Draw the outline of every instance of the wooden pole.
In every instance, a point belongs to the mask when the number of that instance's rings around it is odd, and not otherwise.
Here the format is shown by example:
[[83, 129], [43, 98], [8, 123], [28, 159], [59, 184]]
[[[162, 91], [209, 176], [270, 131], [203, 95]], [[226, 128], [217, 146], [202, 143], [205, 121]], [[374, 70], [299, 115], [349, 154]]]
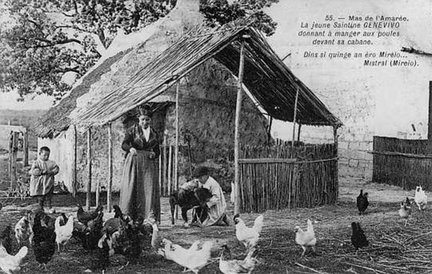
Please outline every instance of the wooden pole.
[[76, 197], [77, 179], [77, 132], [76, 127], [77, 126], [73, 125], [72, 130], [72, 138], [73, 154], [73, 158], [72, 165], [73, 163], [72, 172], [72, 193], [73, 197]]
[[299, 124], [298, 129], [297, 137], [297, 141], [300, 142], [300, 140], [301, 128], [302, 124]]
[[17, 179], [17, 173], [16, 175], [17, 167], [17, 160], [18, 140], [18, 132], [12, 131], [11, 130], [9, 149], [9, 168], [11, 184], [10, 183], [11, 191], [12, 191], [16, 185]]
[[28, 133], [27, 128], [24, 133], [24, 141], [23, 145], [24, 155], [24, 166], [28, 166], [29, 164], [29, 150], [28, 137]]
[[428, 117], [428, 143], [427, 148], [428, 154], [432, 154], [432, 81], [429, 81], [429, 107], [428, 112], [429, 110]]
[[176, 87], [176, 113], [175, 122], [176, 126], [175, 145], [175, 157], [174, 176], [174, 186], [175, 190], [178, 190], [178, 175], [179, 155], [179, 97], [180, 81], [178, 81]]
[[[180, 132], [179, 123], [179, 101], [180, 83], [180, 79], [177, 83], [176, 88], [176, 117], [175, 121], [176, 125], [176, 129], [175, 150], [175, 165], [174, 172], [175, 190], [177, 191], [179, 187], [179, 182], [178, 178], [179, 174], [178, 175], [179, 157], [179, 130]], [[176, 215], [176, 219], [178, 219], [178, 205], [176, 205], [175, 210]]]
[[294, 108], [293, 121], [293, 125], [292, 140], [291, 149], [292, 147], [291, 158], [293, 157], [293, 153], [295, 140], [295, 128], [296, 122], [297, 108], [298, 102], [299, 88], [297, 85], [295, 100]]
[[91, 156], [91, 128], [89, 128], [87, 132], [87, 163], [88, 175], [87, 184], [86, 203], [86, 210], [90, 210], [91, 188], [92, 169]]
[[242, 85], [244, 69], [244, 52], [245, 40], [246, 36], [244, 36], [241, 42], [240, 51], [239, 73], [238, 78], [238, 87], [236, 107], [235, 125], [234, 146], [234, 156], [235, 178], [234, 176], [235, 193], [234, 214], [240, 213], [240, 190], [239, 183], [240, 179], [239, 160], [239, 153], [240, 131], [239, 133], [240, 118], [242, 99]]
[[[335, 151], [335, 157], [338, 157], [338, 138], [337, 131], [338, 127], [337, 126], [333, 126], [333, 130]], [[338, 160], [336, 160], [336, 164], [334, 173], [334, 177], [336, 189], [336, 198], [338, 198], [338, 192], [339, 194], [338, 187]]]
[[113, 154], [112, 133], [112, 126], [110, 122], [108, 125], [108, 177], [107, 198], [107, 209], [110, 213], [111, 212], [112, 206], [112, 192], [113, 172]]
[[172, 153], [172, 147], [173, 146], [169, 145], [168, 156], [168, 180], [167, 191], [168, 189], [167, 195], [170, 195], [172, 190], [171, 191], [172, 179], [172, 164], [173, 160]]

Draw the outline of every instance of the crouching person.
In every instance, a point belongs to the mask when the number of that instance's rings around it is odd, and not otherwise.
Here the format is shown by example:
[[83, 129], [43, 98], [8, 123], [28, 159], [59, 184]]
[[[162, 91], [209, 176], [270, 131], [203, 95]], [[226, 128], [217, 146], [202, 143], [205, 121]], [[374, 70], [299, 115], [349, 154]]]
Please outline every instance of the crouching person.
[[207, 202], [202, 205], [207, 212], [207, 218], [201, 222], [201, 226], [209, 226], [220, 225], [224, 226], [229, 225], [229, 219], [225, 211], [226, 209], [226, 202], [223, 193], [222, 189], [219, 184], [214, 178], [209, 175], [209, 171], [207, 167], [203, 166], [200, 166], [195, 169], [193, 173], [194, 177], [198, 180], [201, 186], [209, 190], [212, 196]]

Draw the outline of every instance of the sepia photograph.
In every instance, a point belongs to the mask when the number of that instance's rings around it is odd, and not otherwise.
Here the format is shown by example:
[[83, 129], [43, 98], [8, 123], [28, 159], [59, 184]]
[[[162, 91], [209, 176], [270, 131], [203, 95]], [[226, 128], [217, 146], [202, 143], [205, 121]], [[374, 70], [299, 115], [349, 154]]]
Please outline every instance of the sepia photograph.
[[393, 274], [432, 273], [432, 214], [427, 198], [432, 190], [432, 33], [426, 29], [432, 25], [432, 0], [327, 0], [0, 0], [0, 273], [226, 273], [316, 273]]

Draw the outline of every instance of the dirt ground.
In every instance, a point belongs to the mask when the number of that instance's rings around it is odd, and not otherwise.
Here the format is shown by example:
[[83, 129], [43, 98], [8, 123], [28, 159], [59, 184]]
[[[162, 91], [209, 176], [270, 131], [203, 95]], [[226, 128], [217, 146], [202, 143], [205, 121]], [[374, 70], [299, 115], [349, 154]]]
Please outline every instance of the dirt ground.
[[[432, 269], [432, 216], [430, 208], [423, 213], [414, 208], [408, 226], [404, 228], [404, 222], [398, 215], [399, 203], [407, 197], [414, 198], [414, 191], [405, 191], [396, 187], [351, 179], [340, 178], [339, 201], [334, 205], [327, 205], [315, 208], [288, 209], [276, 211], [271, 210], [264, 213], [264, 226], [255, 255], [260, 263], [252, 273], [431, 273]], [[235, 235], [235, 226], [200, 228], [196, 227], [184, 228], [181, 220], [177, 220], [175, 225], [171, 226], [168, 199], [162, 198], [162, 219], [160, 227], [160, 237], [169, 239], [174, 242], [187, 247], [195, 240], [213, 240], [212, 258], [209, 263], [200, 273], [221, 273], [218, 268], [218, 258], [221, 244], [226, 243], [230, 246], [235, 258], [240, 259], [244, 257], [244, 247], [239, 245]], [[47, 271], [39, 268], [31, 248], [20, 273], [83, 273], [91, 264], [93, 253], [83, 250], [79, 242], [73, 240], [67, 247], [65, 252], [60, 254], [56, 253], [52, 260], [47, 266]], [[120, 255], [111, 256], [111, 265], [106, 273], [183, 273], [182, 267], [155, 254], [146, 246], [137, 264], [127, 265], [124, 257]], [[14, 225], [23, 215], [24, 211], [36, 209], [36, 202], [33, 198], [15, 199], [2, 197], [0, 201], [4, 205], [0, 212], [0, 232], [8, 224]], [[300, 258], [302, 250], [295, 242], [294, 226], [299, 225], [304, 228], [309, 217], [313, 221], [317, 238], [317, 253], [307, 252], [305, 257]], [[69, 195], [59, 195], [54, 198], [54, 206], [58, 213], [76, 214], [76, 202], [85, 203], [85, 195], [79, 195], [76, 199]], [[354, 221], [359, 221], [370, 242], [368, 247], [356, 253], [350, 242], [351, 230], [350, 224]], [[355, 199], [361, 188], [368, 192], [371, 203], [365, 215], [359, 217], [355, 204]], [[255, 213], [245, 213], [241, 216], [249, 226], [259, 214]], [[229, 204], [228, 212], [232, 217], [233, 207]], [[114, 196], [114, 204], [119, 199]], [[18, 248], [15, 241], [15, 253]]]

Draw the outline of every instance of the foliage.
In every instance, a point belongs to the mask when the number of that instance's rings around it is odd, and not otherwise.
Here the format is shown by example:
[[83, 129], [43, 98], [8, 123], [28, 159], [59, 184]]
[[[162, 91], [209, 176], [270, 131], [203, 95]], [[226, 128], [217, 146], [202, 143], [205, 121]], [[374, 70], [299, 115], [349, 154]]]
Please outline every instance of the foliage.
[[[107, 49], [119, 31], [129, 34], [140, 29], [164, 16], [176, 4], [176, 0], [0, 0], [2, 15], [0, 34], [0, 59], [2, 63], [0, 70], [0, 90], [5, 92], [13, 90], [17, 90], [21, 100], [28, 94], [45, 94], [60, 99], [69, 91], [74, 80], [84, 75], [97, 61], [102, 56], [101, 51]], [[225, 0], [200, 0], [200, 10], [205, 16], [209, 25], [213, 27], [225, 24], [240, 18], [252, 18], [253, 25], [268, 35], [274, 34], [276, 24], [262, 9], [269, 6], [279, 0], [239, 0], [230, 4]]]
[[3, 22], [0, 34], [0, 55], [3, 65], [0, 69], [0, 89], [4, 91], [17, 90], [22, 99], [25, 95], [34, 93], [52, 95], [58, 100], [71, 88], [64, 79], [66, 75], [79, 78], [101, 57], [100, 49], [107, 49], [119, 30], [123, 30], [127, 34], [140, 29], [162, 17], [170, 10], [166, 5], [166, 0], [151, 1], [95, 0], [5, 0], [3, 13], [9, 18], [9, 22]]
[[244, 18], [248, 17], [252, 22], [252, 26], [262, 31], [268, 36], [274, 34], [277, 23], [267, 14], [263, 10], [263, 8], [271, 6], [271, 4], [278, 2], [280, 0], [241, 0], [235, 1], [231, 4], [226, 0], [200, 0], [200, 10], [204, 15], [209, 26], [213, 27], [223, 25], [240, 18]]

